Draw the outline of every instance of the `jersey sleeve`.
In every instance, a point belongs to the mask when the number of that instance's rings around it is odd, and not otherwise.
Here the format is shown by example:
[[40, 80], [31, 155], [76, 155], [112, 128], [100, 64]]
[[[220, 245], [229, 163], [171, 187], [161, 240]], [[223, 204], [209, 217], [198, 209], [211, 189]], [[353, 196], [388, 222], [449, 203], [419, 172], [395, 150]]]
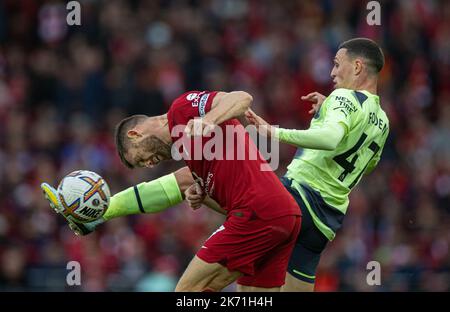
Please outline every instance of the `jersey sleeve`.
[[189, 120], [198, 117], [203, 117], [211, 110], [212, 104], [214, 98], [218, 91], [209, 92], [211, 91], [190, 91], [183, 94], [174, 100], [168, 112], [168, 117], [170, 129], [171, 128], [176, 125], [183, 125], [187, 124]]
[[329, 124], [328, 126], [317, 129], [300, 130], [292, 129], [275, 128], [275, 137], [281, 142], [290, 144], [299, 147], [312, 149], [325, 150], [334, 150], [339, 143], [342, 139], [344, 135], [344, 129], [337, 124]]
[[336, 89], [327, 97], [323, 104], [325, 109], [325, 113], [324, 118], [324, 126], [327, 127], [327, 124], [337, 124], [341, 125], [344, 129], [346, 135], [352, 127], [352, 122], [355, 117], [357, 109], [356, 105], [358, 105], [352, 95], [351, 90], [343, 89]]

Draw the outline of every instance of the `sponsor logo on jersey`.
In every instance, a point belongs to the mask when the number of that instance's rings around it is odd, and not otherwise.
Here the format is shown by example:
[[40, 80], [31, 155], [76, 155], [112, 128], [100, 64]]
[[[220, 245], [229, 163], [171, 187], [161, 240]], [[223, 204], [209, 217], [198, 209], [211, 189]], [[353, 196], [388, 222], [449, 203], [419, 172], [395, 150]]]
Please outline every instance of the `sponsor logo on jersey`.
[[192, 175], [194, 179], [194, 181], [200, 185], [202, 187], [204, 186], [204, 182], [202, 178], [197, 175], [197, 173], [196, 173], [193, 171], [192, 170]]
[[213, 181], [211, 187], [210, 185], [212, 180], [214, 176], [214, 174], [210, 172], [208, 172], [206, 180], [206, 184], [203, 179], [197, 175], [194, 171], [192, 171], [192, 175], [194, 179], [194, 181], [200, 185], [204, 190], [207, 195], [211, 196], [212, 193], [214, 189], [214, 183]]
[[200, 98], [199, 109], [199, 113], [200, 117], [204, 117], [205, 115], [205, 110], [208, 98], [209, 98], [209, 94], [205, 94]]
[[208, 173], [205, 185], [205, 191], [210, 197], [214, 189], [214, 183], [213, 181], [211, 187], [210, 185], [212, 180], [214, 176], [214, 174], [210, 172], [208, 172]]
[[197, 97], [198, 93], [191, 93], [187, 95], [186, 98], [188, 101], [192, 101], [193, 100]]
[[335, 99], [338, 103], [339, 101], [339, 106], [335, 107], [334, 110], [339, 110], [347, 117], [351, 114], [357, 110], [356, 106], [348, 99], [346, 97], [340, 96], [335, 96]]
[[186, 96], [186, 98], [188, 101], [192, 101], [192, 107], [198, 107], [199, 105], [200, 98], [207, 92], [203, 91], [199, 93], [191, 93]]

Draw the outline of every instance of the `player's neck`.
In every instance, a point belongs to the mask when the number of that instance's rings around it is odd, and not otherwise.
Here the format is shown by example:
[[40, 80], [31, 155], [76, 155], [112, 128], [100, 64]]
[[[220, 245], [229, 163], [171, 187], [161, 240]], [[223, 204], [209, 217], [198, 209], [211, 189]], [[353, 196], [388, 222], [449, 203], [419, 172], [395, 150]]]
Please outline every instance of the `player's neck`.
[[359, 83], [356, 83], [352, 89], [355, 90], [362, 90], [367, 91], [372, 94], [377, 95], [377, 81], [373, 79], [367, 79]]

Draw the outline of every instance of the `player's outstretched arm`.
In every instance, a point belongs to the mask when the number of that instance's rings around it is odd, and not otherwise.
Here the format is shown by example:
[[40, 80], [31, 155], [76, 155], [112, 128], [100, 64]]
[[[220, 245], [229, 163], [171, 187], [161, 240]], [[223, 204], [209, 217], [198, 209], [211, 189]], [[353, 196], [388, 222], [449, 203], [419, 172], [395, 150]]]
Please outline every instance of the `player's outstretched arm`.
[[274, 135], [274, 131], [275, 127], [272, 126], [262, 118], [255, 113], [250, 109], [248, 109], [245, 113], [245, 117], [249, 124], [254, 125], [260, 134], [270, 138], [270, 137]]
[[251, 110], [248, 110], [245, 114], [247, 121], [251, 124], [256, 126], [259, 133], [268, 137], [273, 137], [277, 139], [281, 142], [293, 145], [297, 147], [325, 150], [334, 150], [339, 142], [341, 141], [344, 135], [344, 130], [339, 124], [328, 124], [327, 126], [320, 129], [314, 129], [302, 130], [278, 128], [270, 125], [263, 119]]
[[[347, 115], [339, 116], [340, 112], [337, 112], [333, 109], [329, 109], [326, 117], [320, 128], [316, 127], [305, 130], [290, 129], [278, 128], [267, 123], [266, 121], [249, 109], [245, 114], [247, 121], [251, 124], [255, 125], [261, 134], [272, 137], [280, 141], [297, 147], [329, 151], [334, 150], [344, 137], [348, 128]], [[314, 92], [302, 97], [302, 100], [306, 100], [313, 103], [313, 108], [308, 112], [313, 113], [317, 113], [327, 98], [318, 92]]]
[[[275, 130], [276, 128], [272, 126], [262, 118], [255, 113], [249, 108], [245, 113], [245, 117], [248, 122], [256, 127], [259, 133], [265, 136], [270, 137], [275, 135]], [[314, 114], [318, 112], [323, 102], [325, 101], [326, 97], [318, 92], [313, 92], [301, 97], [302, 100], [312, 102], [312, 107], [308, 114]]]
[[330, 123], [321, 128], [304, 130], [288, 129], [278, 128], [270, 125], [263, 119], [257, 115], [252, 110], [248, 110], [245, 116], [249, 123], [256, 126], [260, 134], [278, 139], [281, 142], [293, 145], [297, 147], [324, 150], [334, 150], [344, 136], [345, 132], [344, 128], [337, 123]]
[[312, 149], [325, 150], [329, 151], [334, 150], [344, 137], [345, 131], [343, 127], [337, 123], [333, 123], [321, 128], [304, 130], [275, 128], [273, 136], [281, 142], [293, 145], [293, 146]]

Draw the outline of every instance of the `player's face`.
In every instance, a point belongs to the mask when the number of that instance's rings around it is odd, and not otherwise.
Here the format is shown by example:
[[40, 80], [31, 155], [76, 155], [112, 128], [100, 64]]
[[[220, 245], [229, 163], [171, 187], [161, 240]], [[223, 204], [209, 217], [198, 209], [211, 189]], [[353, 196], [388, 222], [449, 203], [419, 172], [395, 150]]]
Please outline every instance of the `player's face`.
[[331, 77], [333, 81], [335, 89], [340, 88], [351, 88], [351, 83], [353, 75], [353, 65], [352, 61], [347, 54], [345, 49], [340, 49], [336, 54], [334, 61], [334, 66], [331, 72]]
[[127, 156], [128, 161], [136, 168], [140, 168], [143, 167], [152, 168], [160, 163], [161, 161], [171, 159], [171, 147], [155, 136], [151, 135], [143, 138], [140, 140], [134, 143], [132, 147], [128, 149]]

